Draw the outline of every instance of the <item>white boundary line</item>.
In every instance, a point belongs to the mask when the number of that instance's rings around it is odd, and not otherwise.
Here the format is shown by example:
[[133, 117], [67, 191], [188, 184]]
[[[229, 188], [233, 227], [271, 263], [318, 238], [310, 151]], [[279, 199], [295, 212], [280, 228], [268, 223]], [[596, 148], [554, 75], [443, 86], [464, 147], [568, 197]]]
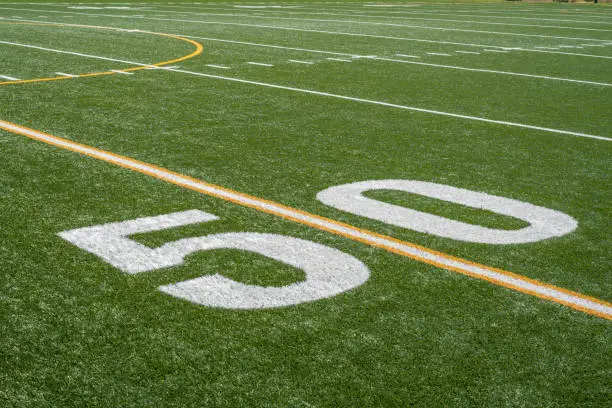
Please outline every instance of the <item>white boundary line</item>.
[[[335, 11], [342, 11], [353, 12], [350, 14], [344, 13], [320, 12], [309, 11], [308, 4], [305, 8], [288, 10], [270, 9], [264, 9], [256, 10], [257, 12], [274, 13], [326, 15], [337, 15], [376, 18], [394, 18], [413, 19], [428, 20], [431, 18], [426, 18], [398, 16], [398, 14], [411, 15], [419, 14], [430, 15], [440, 15], [457, 17], [457, 14], [431, 11], [424, 11], [421, 9], [416, 9], [409, 11], [367, 10], [360, 8], [343, 8]], [[540, 18], [533, 17], [531, 18], [525, 17], [481, 15], [475, 14], [467, 14], [460, 17], [476, 17], [499, 18], [523, 20], [554, 21], [575, 23], [598, 24], [611, 25], [612, 23], [597, 21], [593, 21], [562, 19]], [[497, 22], [487, 22], [463, 20], [437, 19], [430, 19], [441, 21], [493, 24]], [[496, 23], [505, 25], [516, 25], [530, 27], [555, 28], [566, 28], [561, 26], [550, 26], [526, 25], [508, 23]], [[197, 10], [234, 11], [236, 9], [204, 7], [198, 6]], [[155, 7], [174, 8], [181, 8], [193, 10], [193, 8], [183, 6], [163, 4], [159, 4]], [[172, 12], [168, 10], [156, 10], [159, 12]], [[355, 13], [362, 13], [367, 12], [369, 14], [352, 14]]]
[[[366, 56], [365, 58], [374, 60], [417, 65], [432, 67], [493, 74], [516, 76], [529, 78], [560, 81], [581, 84], [610, 87], [612, 83], [601, 82], [549, 76], [543, 75], [531, 74], [476, 68], [411, 61], [394, 59], [390, 58]], [[197, 36], [180, 34], [172, 34], [187, 38], [244, 45], [278, 49], [292, 50], [340, 56], [345, 56], [353, 58], [358, 57], [365, 57], [359, 55], [321, 50], [315, 50], [302, 48], [281, 46], [240, 41], [228, 40]], [[62, 53], [123, 63], [142, 66], [150, 64], [142, 64], [121, 60], [65, 51], [57, 50], [29, 45], [0, 41], [1, 44], [20, 46], [44, 50], [54, 52]], [[420, 57], [401, 54], [401, 57], [416, 58]], [[72, 25], [73, 24], [60, 22], [56, 24]], [[161, 67], [160, 69], [175, 68], [173, 67]], [[151, 69], [156, 69], [159, 67], [151, 67]]]
[[[356, 17], [384, 19], [396, 19], [416, 21], [427, 21], [459, 23], [488, 25], [511, 26], [534, 28], [548, 28], [564, 30], [579, 30], [601, 32], [612, 32], [612, 29], [605, 29], [582, 27], [577, 27], [550, 25], [525, 24], [470, 20], [444, 19], [436, 18], [398, 16], [386, 15], [359, 14], [355, 13], [317, 12], [278, 10], [265, 9], [256, 11], [268, 14], [272, 13], [289, 15], [318, 15], [333, 16]], [[213, 15], [213, 13], [205, 12], [193, 12], [169, 10], [162, 11], [166, 13], [197, 15]], [[216, 9], [204, 7], [200, 9], [220, 11], [235, 11], [235, 9], [224, 8], [222, 9]], [[248, 17], [264, 17], [251, 14]], [[275, 18], [276, 16], [272, 15], [270, 16], [264, 16], [267, 18]], [[146, 10], [149, 12], [157, 12], [154, 10]]]
[[269, 67], [273, 67], [274, 66], [273, 64], [265, 63], [256, 62], [248, 61], [250, 62], [246, 62], [246, 64], [257, 66]]
[[[182, 73], [197, 76], [265, 87], [308, 94], [334, 98], [370, 104], [417, 112], [475, 121], [528, 129], [592, 139], [606, 141], [612, 141], [612, 138], [584, 133], [525, 124], [514, 122], [497, 120], [467, 115], [415, 107], [342, 95], [318, 91], [261, 82], [196, 72], [178, 69], [170, 67], [156, 67], [161, 70]], [[41, 47], [5, 42], [0, 41], [0, 43], [23, 46], [50, 51], [99, 59], [120, 62], [132, 65], [141, 66], [151, 66], [147, 64], [90, 55], [50, 49]], [[396, 60], [404, 63], [421, 64], [413, 61]]]
[[[521, 33], [501, 32], [437, 27], [417, 26], [389, 23], [374, 23], [340, 20], [316, 19], [299, 19], [287, 17], [283, 18], [260, 16], [252, 16], [254, 17], [265, 18], [269, 19], [273, 18], [278, 19], [297, 20], [307, 22], [311, 21], [316, 22], [331, 22], [353, 24], [379, 25], [397, 27], [413, 28], [431, 30], [465, 32], [481, 34], [487, 34], [525, 37], [546, 38], [583, 41], [600, 42], [607, 42], [611, 40], [604, 40], [589, 38], [545, 35]], [[208, 21], [196, 20], [147, 17], [136, 15], [114, 15], [94, 13], [72, 12], [55, 11], [51, 10], [21, 9], [17, 8], [0, 7], [2, 9], [32, 12], [44, 12], [62, 14], [70, 14], [83, 15], [93, 17], [107, 17], [116, 18], [139, 19], [161, 21], [186, 22], [204, 24], [220, 24], [241, 26], [264, 27], [275, 27], [265, 25]], [[252, 17], [248, 15], [215, 13], [208, 13], [208, 15], [215, 16], [238, 17], [242, 16], [247, 17]], [[317, 32], [317, 30], [298, 29], [294, 27], [289, 28], [301, 31], [312, 31]], [[287, 27], [276, 27], [288, 29]]]
[[201, 73], [190, 71], [175, 69], [166, 69], [166, 71], [177, 72], [197, 76], [259, 86], [314, 95], [370, 104], [417, 112], [450, 117], [481, 122], [528, 129], [560, 134], [606, 141], [612, 141], [612, 138], [565, 130], [544, 127], [524, 124], [514, 122], [497, 120], [434, 110], [390, 103], [330, 93], [261, 82], [229, 77]]
[[[610, 56], [606, 56], [576, 53], [569, 53], [537, 50], [504, 46], [500, 46], [485, 44], [443, 41], [404, 37], [389, 36], [346, 32], [338, 31], [330, 31], [276, 26], [223, 22], [209, 22], [189, 20], [165, 19], [138, 17], [138, 19], [147, 20], [155, 20], [181, 22], [189, 22], [203, 24], [229, 25], [279, 30], [303, 32], [308, 32], [322, 34], [350, 36], [356, 37], [384, 39], [388, 40], [407, 41], [423, 43], [453, 45], [475, 47], [497, 48], [505, 50], [512, 50], [524, 52], [534, 52], [569, 55], [595, 58], [612, 59]], [[4, 18], [0, 17], [0, 20], [39, 22], [46, 22], [44, 21]], [[128, 16], [94, 15], [101, 16], [130, 19], [136, 18], [132, 16]], [[607, 42], [608, 40], [589, 39], [593, 41]], [[81, 15], [91, 15], [88, 13], [73, 13]], [[62, 22], [54, 22], [58, 24], [70, 24]], [[199, 38], [197, 37], [191, 36], [191, 38]]]

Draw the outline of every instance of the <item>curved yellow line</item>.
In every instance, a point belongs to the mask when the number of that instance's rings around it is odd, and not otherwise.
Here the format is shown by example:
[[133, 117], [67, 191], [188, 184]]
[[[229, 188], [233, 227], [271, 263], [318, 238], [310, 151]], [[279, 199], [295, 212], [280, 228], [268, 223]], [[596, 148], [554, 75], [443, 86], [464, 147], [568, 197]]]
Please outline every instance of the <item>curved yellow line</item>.
[[[147, 65], [113, 71], [108, 71], [79, 74], [72, 77], [61, 76], [44, 78], [39, 78], [24, 80], [10, 81], [0, 82], [0, 85], [10, 85], [56, 81], [87, 77], [92, 77], [117, 74], [123, 72], [131, 72], [174, 64], [195, 57], [203, 52], [203, 45], [193, 40], [170, 34], [138, 30], [137, 33], [149, 34], [171, 38], [190, 43], [195, 46], [196, 50], [188, 54], [178, 58]], [[127, 30], [119, 28], [111, 27], [71, 24], [43, 23], [9, 22], [0, 22], [0, 24], [28, 25], [45, 26], [74, 27], [104, 29], [126, 32]]]

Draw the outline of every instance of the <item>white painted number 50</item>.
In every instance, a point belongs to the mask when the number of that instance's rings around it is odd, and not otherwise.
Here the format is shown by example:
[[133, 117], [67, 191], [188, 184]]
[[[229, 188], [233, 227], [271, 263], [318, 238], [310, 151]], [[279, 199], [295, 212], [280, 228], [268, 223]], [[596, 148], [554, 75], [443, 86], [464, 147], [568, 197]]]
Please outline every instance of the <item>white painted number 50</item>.
[[61, 237], [82, 249], [94, 254], [128, 274], [140, 273], [183, 264], [186, 256], [195, 252], [219, 249], [234, 249], [253, 252], [303, 270], [306, 277], [304, 281], [281, 287], [267, 287], [243, 284], [216, 274], [159, 287], [160, 291], [191, 302], [207, 306], [237, 309], [255, 309], [288, 306], [330, 297], [359, 286], [369, 278], [369, 269], [355, 257], [330, 247], [309, 241], [276, 234], [248, 233], [224, 233], [173, 241], [153, 250], [127, 237], [133, 234], [151, 232], [196, 223], [212, 221], [219, 218], [214, 215], [197, 210], [187, 211], [77, 229], [58, 233]]
[[[577, 228], [577, 222], [570, 216], [561, 212], [512, 199], [435, 183], [413, 180], [372, 180], [335, 186], [322, 191], [317, 196], [318, 200], [325, 204], [350, 213], [421, 232], [462, 241], [491, 244], [513, 244], [534, 242], [567, 234]], [[503, 215], [520, 219], [531, 225], [515, 230], [494, 229], [470, 224], [364, 197], [363, 193], [372, 190], [396, 190], [420, 195], [470, 207], [488, 210]]]

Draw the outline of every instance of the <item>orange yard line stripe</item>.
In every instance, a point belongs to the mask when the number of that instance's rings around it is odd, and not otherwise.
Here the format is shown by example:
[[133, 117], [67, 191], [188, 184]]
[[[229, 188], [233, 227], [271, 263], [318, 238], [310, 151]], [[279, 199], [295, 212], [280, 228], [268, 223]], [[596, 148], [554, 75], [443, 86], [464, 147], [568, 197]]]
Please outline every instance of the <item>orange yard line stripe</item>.
[[[136, 30], [135, 32], [171, 38], [190, 43], [195, 46], [195, 50], [189, 54], [178, 58], [152, 64], [135, 67], [119, 70], [88, 73], [75, 75], [74, 77], [59, 76], [55, 77], [29, 79], [25, 80], [10, 81], [0, 82], [0, 85], [10, 85], [35, 83], [74, 79], [75, 78], [104, 76], [107, 75], [115, 75], [122, 72], [131, 72], [158, 67], [175, 64], [197, 56], [203, 52], [203, 45], [193, 40], [170, 34]], [[0, 24], [23, 25], [48, 26], [65, 27], [90, 28], [110, 30], [124, 32], [131, 31], [129, 30], [111, 27], [73, 24], [45, 23], [4, 22], [0, 22]]]
[[612, 320], [612, 303], [531, 279], [506, 271], [445, 254], [431, 249], [383, 235], [277, 203], [215, 185], [157, 166], [38, 131], [0, 120], [1, 129], [119, 166], [195, 191], [243, 206], [251, 208], [337, 235], [435, 266], [486, 281], [491, 283], [554, 302], [605, 319]]

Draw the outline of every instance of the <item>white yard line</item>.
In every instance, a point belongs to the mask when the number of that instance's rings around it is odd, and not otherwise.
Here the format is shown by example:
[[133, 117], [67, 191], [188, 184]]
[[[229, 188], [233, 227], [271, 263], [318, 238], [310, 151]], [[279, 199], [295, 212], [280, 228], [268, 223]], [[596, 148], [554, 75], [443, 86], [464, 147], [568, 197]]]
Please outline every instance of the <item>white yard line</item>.
[[395, 55], [399, 57], [408, 58], [420, 58], [419, 56], [404, 54], [396, 53]]
[[0, 78], [11, 81], [17, 81], [21, 79], [5, 75], [0, 75]]
[[[507, 121], [503, 121], [473, 116], [434, 110], [391, 103], [324, 92], [255, 81], [196, 72], [166, 67], [157, 67], [161, 70], [175, 72], [197, 76], [271, 88], [345, 100], [376, 105], [417, 112], [450, 117], [461, 119], [502, 125], [507, 126], [536, 130], [553, 133], [606, 141], [612, 141], [612, 138], [584, 133], [538, 126]], [[82, 56], [91, 58], [121, 62], [132, 65], [149, 67], [151, 65], [142, 63], [128, 61], [77, 53], [21, 44], [16, 45], [41, 49], [49, 51]], [[422, 65], [435, 65], [405, 60], [394, 60], [382, 58], [376, 58], [376, 60], [380, 60]], [[57, 73], [61, 75], [71, 75], [69, 74]], [[516, 74], [514, 75], [522, 76], [526, 74]], [[1, 43], [16, 44], [7, 42], [0, 42]], [[607, 84], [607, 86], [612, 86], [612, 84]]]
[[480, 55], [480, 52], [464, 51], [458, 50], [454, 52], [462, 54], [467, 54]]
[[352, 60], [345, 59], [332, 57], [325, 58], [327, 59], [327, 60], [343, 62], [352, 62]]
[[[236, 23], [216, 22], [209, 22], [212, 24], [238, 26], [243, 26], [259, 28], [304, 32], [309, 32], [336, 35], [370, 38], [375, 38], [392, 40], [407, 41], [425, 43], [453, 45], [475, 47], [482, 47], [502, 49], [507, 49], [511, 50], [516, 48], [504, 46], [498, 46], [486, 44], [452, 42], [403, 37], [388, 36], [365, 34], [334, 31], [315, 30], [309, 29], [301, 29], [285, 27]], [[545, 52], [555, 54], [572, 55], [586, 57], [601, 58], [608, 59], [612, 57], [587, 54], [567, 53], [560, 53], [552, 51], [547, 51], [527, 49], [520, 48], [520, 51], [531, 52]], [[206, 39], [206, 37], [184, 35], [184, 37]], [[40, 22], [41, 21], [20, 19], [16, 21]], [[303, 50], [296, 47], [285, 47], [288, 49]], [[122, 18], [133, 18], [129, 16], [111, 16]], [[70, 23], [54, 22], [60, 24], [68, 24]], [[594, 41], [608, 41], [606, 40], [591, 40]], [[182, 20], [169, 20], [181, 22]], [[88, 15], [88, 13], [76, 13], [79, 14], [84, 14]], [[233, 43], [241, 43], [238, 40]], [[334, 53], [337, 55], [341, 55], [341, 53]], [[232, 41], [225, 40], [227, 43]], [[104, 17], [109, 15], [100, 15]], [[188, 22], [194, 22], [189, 19]], [[165, 21], [169, 19], [161, 19]], [[247, 42], [241, 42], [247, 44]]]
[[[332, 22], [356, 24], [380, 25], [423, 29], [430, 30], [449, 31], [477, 33], [491, 35], [500, 35], [526, 37], [547, 38], [569, 40], [592, 41], [599, 41], [606, 42], [610, 40], [601, 40], [589, 38], [557, 36], [520, 33], [502, 32], [460, 29], [438, 27], [418, 26], [388, 23], [372, 23], [340, 20], [283, 18], [282, 19], [322, 22]], [[131, 15], [114, 15], [94, 13], [66, 12], [42, 10], [16, 8], [0, 7], [2, 9], [21, 11], [44, 11], [61, 14], [65, 13], [99, 17], [125, 18], [164, 21], [185, 22], [201, 24], [217, 24], [241, 26], [264, 27], [271, 28], [272, 26], [253, 24], [235, 23], [181, 19], [173, 19], [137, 16]], [[238, 14], [212, 13], [208, 15], [223, 16], [241, 16]], [[318, 30], [297, 29], [292, 27], [290, 28], [299, 31], [310, 31], [317, 32]], [[287, 27], [274, 27], [278, 29], [288, 29]], [[261, 16], [258, 18], [273, 18], [269, 17]]]
[[612, 138], [571, 131], [524, 124], [513, 122], [496, 120], [485, 118], [415, 107], [348, 96], [313, 90], [292, 87], [237, 78], [214, 75], [190, 71], [173, 69], [167, 69], [167, 71], [177, 72], [202, 77], [258, 86], [313, 95], [370, 104], [404, 110], [462, 119], [513, 127], [535, 130], [546, 132], [587, 138], [605, 141], [612, 141]]
[[222, 65], [212, 64], [206, 64], [207, 67], [215, 68], [220, 69], [231, 69], [230, 67]]
[[304, 64], [311, 65], [315, 63], [308, 61], [296, 60], [290, 59], [287, 61], [300, 64]]
[[[451, 22], [455, 23], [476, 24], [487, 25], [510, 26], [534, 28], [549, 28], [567, 30], [577, 30], [603, 32], [612, 32], [612, 29], [603, 29], [583, 27], [579, 27], [552, 25], [528, 24], [496, 22], [477, 20], [467, 20], [421, 17], [412, 17], [383, 14], [385, 15], [377, 14], [341, 13], [333, 12], [319, 12], [276, 10], [271, 10], [267, 9], [258, 11], [263, 11], [267, 14], [283, 15], [316, 15], [333, 16], [356, 17], [403, 20], [418, 21]], [[214, 15], [213, 13], [205, 12], [191, 12], [166, 10], [167, 13], [195, 15]], [[233, 9], [227, 8], [216, 9], [208, 7], [203, 7], [198, 10], [206, 9], [220, 11], [233, 11]], [[249, 14], [249, 17], [262, 17], [261, 15]], [[276, 16], [264, 16], [268, 18], [273, 18]]]
[[272, 64], [264, 63], [254, 62], [250, 62], [250, 61], [246, 63], [250, 65], [251, 65], [267, 67], [271, 67], [275, 66]]
[[[392, 18], [406, 20], [437, 21], [482, 24], [543, 28], [574, 29], [584, 29], [581, 27], [573, 27], [553, 25], [549, 26], [533, 24], [526, 24], [510, 23], [475, 20], [446, 19], [423, 17], [414, 17], [415, 14], [423, 14], [427, 15], [432, 14], [457, 17], [457, 14], [429, 12], [417, 10], [399, 13], [394, 11], [373, 11], [361, 9], [350, 9], [318, 11], [310, 11], [306, 8], [302, 8], [298, 10], [289, 10], [267, 9], [257, 10], [258, 13], [272, 14], [301, 15], [332, 15], [352, 17], [379, 18]], [[236, 11], [236, 9], [220, 7], [215, 8], [199, 6], [196, 13], [192, 7], [190, 12], [184, 11], [166, 10], [162, 11], [168, 13], [191, 14], [209, 14], [198, 10], [231, 11]], [[610, 24], [603, 22], [595, 21], [552, 19], [545, 19], [533, 18], [528, 20], [549, 21], [555, 21], [576, 23], [599, 24]], [[477, 17], [500, 18], [494, 16], [466, 15], [464, 17]], [[177, 6], [159, 5], [161, 7], [177, 9], [186, 7]], [[350, 13], [339, 13], [334, 11], [350, 11]], [[514, 19], [520, 19], [517, 17], [507, 17]], [[405, 15], [413, 15], [409, 18]], [[592, 30], [600, 31], [597, 28]], [[602, 31], [612, 31], [603, 29]], [[359, 14], [367, 12], [366, 14]]]
[[[130, 65], [147, 66], [148, 68], [152, 64], [146, 64], [136, 63], [129, 61], [112, 58], [110, 58], [75, 52], [54, 49], [32, 45], [5, 41], [0, 41], [0, 44], [22, 47], [40, 50], [57, 53], [77, 56], [108, 61], [124, 63]], [[162, 68], [160, 67], [154, 67], [157, 68]]]
[[587, 57], [603, 59], [612, 59], [612, 56], [595, 55], [578, 53], [567, 52], [547, 50], [531, 49], [521, 49], [520, 51], [532, 52], [545, 53], [554, 54], [567, 55], [576, 56]]
[[110, 70], [110, 71], [118, 74], [127, 75], [132, 75], [134, 74], [130, 72], [126, 72], [119, 70]]
[[[514, 72], [474, 68], [458, 66], [438, 64], [378, 57], [368, 59], [392, 62], [427, 66], [436, 68], [451, 69], [466, 71], [503, 75], [517, 76], [529, 78], [560, 81], [565, 82], [601, 86], [612, 86], [612, 83], [582, 80], [533, 74], [518, 73]], [[354, 57], [354, 54], [290, 47], [229, 40], [218, 39], [206, 37], [193, 36], [181, 34], [172, 34], [189, 38], [253, 46], [301, 51], [341, 56]], [[133, 65], [146, 66], [152, 69], [167, 69], [176, 67], [157, 67], [146, 64], [135, 63], [128, 61], [85, 54], [59, 50], [23, 44], [0, 41], [0, 44], [4, 44], [31, 48], [60, 53], [98, 59], [129, 64]]]
[[[228, 13], [199, 13], [205, 15], [219, 17], [245, 17], [257, 19], [263, 19], [286, 20], [302, 22], [344, 23], [349, 24], [376, 26], [385, 26], [392, 27], [413, 28], [427, 30], [476, 33], [491, 35], [499, 35], [542, 38], [548, 38], [574, 40], [593, 40], [589, 38], [575, 37], [557, 36], [538, 34], [517, 33], [509, 32], [503, 32], [455, 28], [426, 26], [405, 24], [393, 23], [369, 22], [354, 20], [321, 19], [307, 18], [284, 17], [266, 16], [258, 16], [246, 14]], [[200, 22], [198, 19], [191, 22]]]
[[451, 54], [444, 53], [430, 52], [426, 52], [427, 55], [442, 56], [451, 56]]
[[78, 77], [78, 75], [66, 73], [60, 72], [55, 72], [55, 74], [62, 76], [74, 78]]

